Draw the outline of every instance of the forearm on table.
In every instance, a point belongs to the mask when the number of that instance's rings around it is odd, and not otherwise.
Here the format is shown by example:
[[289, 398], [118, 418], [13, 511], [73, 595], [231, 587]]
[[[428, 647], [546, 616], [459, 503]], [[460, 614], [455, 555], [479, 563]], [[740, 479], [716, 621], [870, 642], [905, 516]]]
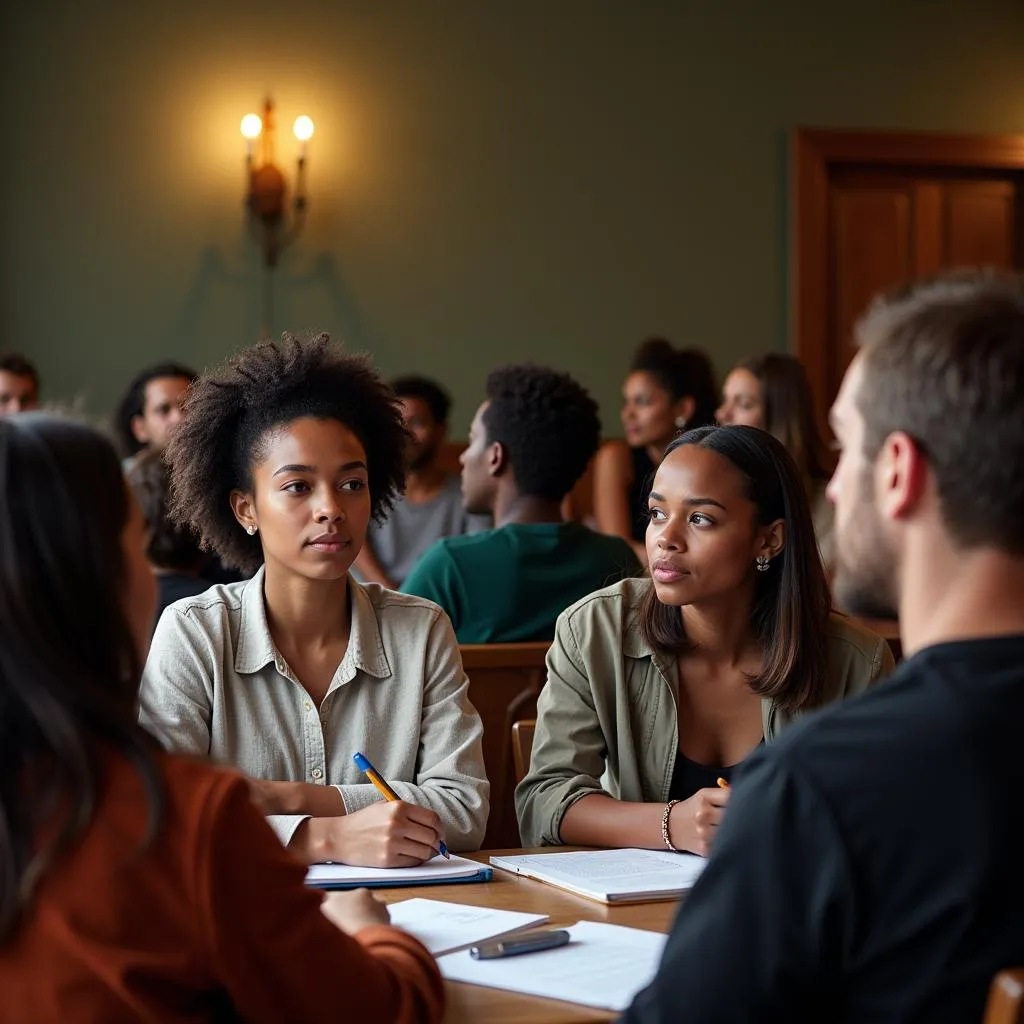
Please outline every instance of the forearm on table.
[[276, 782], [268, 784], [272, 787], [273, 798], [272, 805], [273, 813], [285, 815], [309, 815], [315, 817], [335, 817], [346, 814], [346, 806], [343, 798], [337, 787], [333, 786], [300, 782]]
[[660, 831], [665, 804], [624, 802], [603, 794], [591, 794], [576, 801], [565, 813], [560, 826], [560, 839], [567, 845], [658, 849], [665, 846]]

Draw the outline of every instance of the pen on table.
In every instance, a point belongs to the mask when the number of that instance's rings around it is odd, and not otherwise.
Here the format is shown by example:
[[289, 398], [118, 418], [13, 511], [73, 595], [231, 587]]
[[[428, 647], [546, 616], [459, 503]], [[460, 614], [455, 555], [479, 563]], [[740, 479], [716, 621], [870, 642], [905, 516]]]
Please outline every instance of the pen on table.
[[469, 952], [471, 957], [478, 960], [495, 959], [558, 948], [570, 943], [570, 933], [564, 929], [548, 930], [525, 936], [499, 940], [472, 947]]
[[[362, 753], [357, 752], [352, 756], [356, 765], [369, 779], [374, 786], [387, 801], [397, 801], [401, 799]], [[439, 852], [445, 859], [450, 859], [450, 855], [444, 842], [440, 840], [439, 847]]]
[[717, 783], [718, 787], [725, 790], [731, 789], [730, 784], [727, 780], [722, 777], [717, 777]]

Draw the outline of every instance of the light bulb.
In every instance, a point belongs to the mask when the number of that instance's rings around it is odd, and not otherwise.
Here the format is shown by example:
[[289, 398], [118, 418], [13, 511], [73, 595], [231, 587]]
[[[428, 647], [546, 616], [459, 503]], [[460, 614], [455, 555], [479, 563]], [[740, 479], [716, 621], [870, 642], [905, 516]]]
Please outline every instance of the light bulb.
[[300, 115], [295, 121], [293, 127], [293, 131], [296, 138], [301, 142], [306, 142], [313, 136], [315, 128], [314, 123], [311, 118], [305, 115]]
[[256, 139], [261, 134], [263, 125], [259, 116], [254, 113], [249, 113], [242, 118], [240, 126], [241, 134], [250, 141]]

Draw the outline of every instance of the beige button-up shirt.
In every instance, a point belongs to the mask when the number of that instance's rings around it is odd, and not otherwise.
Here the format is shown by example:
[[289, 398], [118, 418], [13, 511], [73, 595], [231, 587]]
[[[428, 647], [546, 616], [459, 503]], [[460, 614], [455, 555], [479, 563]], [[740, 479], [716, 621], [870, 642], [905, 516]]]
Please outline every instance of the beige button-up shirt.
[[[653, 650], [642, 638], [637, 615], [650, 579], [630, 579], [583, 598], [559, 617], [554, 641], [547, 658], [547, 681], [540, 695], [530, 771], [516, 789], [515, 799], [523, 846], [560, 844], [560, 824], [574, 801], [593, 793], [604, 793], [628, 802], [666, 802], [679, 746], [676, 659]], [[860, 692], [893, 669], [894, 659], [886, 641], [843, 616], [831, 615], [828, 626], [823, 705]], [[764, 739], [771, 741], [791, 718], [768, 699], [761, 701]]]
[[[349, 579], [351, 622], [349, 645], [321, 705], [317, 707], [276, 649], [266, 620], [262, 568], [251, 580], [214, 588], [171, 605], [159, 620], [143, 676], [140, 695], [140, 721], [171, 750], [204, 755], [261, 779], [335, 785], [350, 814], [382, 798], [353, 763], [353, 753], [363, 752], [403, 800], [433, 809], [442, 818], [447, 846], [454, 851], [478, 850], [484, 836], [489, 806], [489, 786], [484, 769], [481, 720], [468, 699], [468, 683], [450, 621], [434, 603]], [[286, 845], [304, 815], [273, 815], [268, 820]]]

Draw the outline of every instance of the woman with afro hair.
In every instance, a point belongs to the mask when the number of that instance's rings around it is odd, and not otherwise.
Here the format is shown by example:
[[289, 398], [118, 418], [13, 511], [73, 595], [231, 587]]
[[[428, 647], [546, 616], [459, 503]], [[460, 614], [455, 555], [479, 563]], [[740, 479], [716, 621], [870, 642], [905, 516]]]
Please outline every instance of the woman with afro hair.
[[[282, 341], [257, 344], [200, 378], [190, 391], [183, 420], [167, 449], [172, 485], [171, 516], [195, 530], [203, 547], [253, 577], [170, 605], [157, 625], [141, 688], [141, 720], [173, 750], [205, 755], [246, 772], [256, 801], [285, 845], [307, 863], [334, 861], [367, 866], [413, 866], [432, 858], [444, 842], [453, 850], [478, 849], [485, 831], [489, 792], [482, 756], [480, 719], [467, 698], [468, 684], [450, 622], [434, 603], [354, 580], [348, 571], [365, 540], [370, 520], [384, 518], [402, 489], [406, 439], [398, 403], [365, 358], [343, 353], [325, 334], [307, 342], [285, 335]], [[352, 761], [358, 750], [389, 780], [400, 801], [386, 803]]]

